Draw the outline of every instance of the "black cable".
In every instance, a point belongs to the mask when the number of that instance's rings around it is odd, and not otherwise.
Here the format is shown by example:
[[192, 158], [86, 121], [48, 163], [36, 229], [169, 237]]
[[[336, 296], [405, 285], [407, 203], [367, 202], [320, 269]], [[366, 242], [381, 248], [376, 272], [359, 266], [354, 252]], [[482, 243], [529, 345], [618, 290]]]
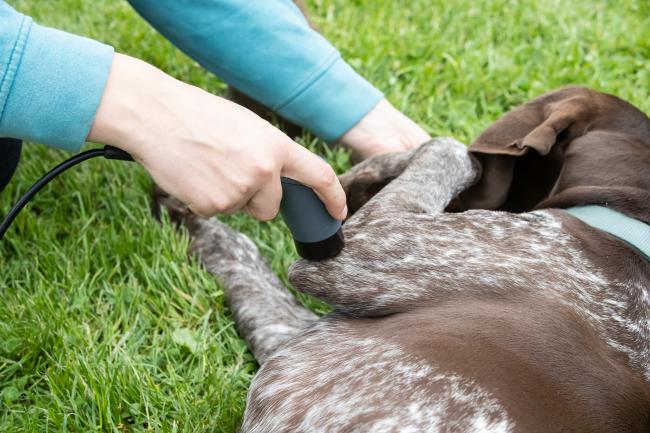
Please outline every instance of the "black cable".
[[93, 149], [77, 154], [61, 163], [43, 176], [35, 183], [28, 190], [11, 209], [0, 225], [0, 240], [2, 240], [5, 233], [18, 214], [31, 199], [46, 185], [57, 176], [68, 169], [84, 161], [95, 157], [102, 156], [109, 159], [132, 161], [132, 157], [127, 153], [111, 146], [106, 146], [102, 149]]

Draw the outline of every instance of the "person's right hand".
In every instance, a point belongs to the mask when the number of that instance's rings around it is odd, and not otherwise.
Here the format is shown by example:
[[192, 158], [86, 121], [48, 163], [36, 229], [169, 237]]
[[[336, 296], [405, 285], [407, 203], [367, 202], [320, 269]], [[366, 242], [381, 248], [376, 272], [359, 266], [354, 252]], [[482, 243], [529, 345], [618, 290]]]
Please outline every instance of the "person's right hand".
[[259, 220], [270, 220], [277, 214], [282, 194], [280, 176], [292, 178], [312, 188], [324, 203], [330, 214], [337, 219], [343, 219], [347, 213], [345, 194], [333, 170], [327, 163], [245, 108], [174, 79], [149, 64], [124, 55], [115, 54], [107, 84], [88, 140], [111, 145], [125, 150], [144, 166], [161, 188], [187, 204], [198, 214], [209, 216], [219, 213], [231, 213], [242, 209]]
[[383, 99], [371, 110], [353, 127], [337, 141], [352, 150], [352, 160], [363, 160], [378, 154], [406, 151], [418, 147], [431, 139], [430, 135], [412, 120], [391, 105], [386, 99]]

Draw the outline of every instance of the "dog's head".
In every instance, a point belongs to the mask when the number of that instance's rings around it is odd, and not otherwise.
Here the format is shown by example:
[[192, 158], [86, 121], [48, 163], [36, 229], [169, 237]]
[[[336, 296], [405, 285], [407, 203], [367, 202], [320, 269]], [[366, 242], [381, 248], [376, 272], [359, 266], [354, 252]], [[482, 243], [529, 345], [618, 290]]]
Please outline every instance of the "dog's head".
[[[482, 133], [470, 147], [470, 152], [480, 168], [481, 176], [479, 180], [450, 204], [447, 210], [456, 211], [471, 209], [496, 209], [518, 212], [555, 207], [561, 208], [590, 204], [606, 205], [637, 219], [650, 223], [650, 119], [632, 105], [614, 96], [579, 87], [569, 87], [546, 94], [512, 110]], [[340, 178], [348, 196], [348, 206], [352, 213], [357, 210], [384, 186], [400, 174], [409, 163], [412, 152], [379, 155], [361, 163]]]
[[482, 175], [479, 181], [450, 205], [450, 210], [463, 210], [473, 208], [498, 209], [519, 212], [542, 208], [597, 204], [605, 205], [650, 224], [650, 119], [632, 105], [614, 96], [579, 87], [569, 87], [544, 95], [511, 111], [481, 134], [471, 146], [470, 151], [482, 167]]

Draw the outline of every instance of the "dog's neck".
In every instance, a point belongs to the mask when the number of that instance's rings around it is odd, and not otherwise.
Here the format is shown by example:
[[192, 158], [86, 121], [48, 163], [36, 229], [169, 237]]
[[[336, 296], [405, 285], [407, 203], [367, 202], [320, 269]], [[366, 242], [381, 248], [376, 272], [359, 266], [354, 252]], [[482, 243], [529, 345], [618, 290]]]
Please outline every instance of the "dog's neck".
[[586, 206], [579, 206], [568, 208], [567, 212], [591, 226], [604, 231], [623, 241], [634, 249], [646, 260], [650, 262], [650, 225], [629, 217], [611, 209], [601, 206], [590, 205]]

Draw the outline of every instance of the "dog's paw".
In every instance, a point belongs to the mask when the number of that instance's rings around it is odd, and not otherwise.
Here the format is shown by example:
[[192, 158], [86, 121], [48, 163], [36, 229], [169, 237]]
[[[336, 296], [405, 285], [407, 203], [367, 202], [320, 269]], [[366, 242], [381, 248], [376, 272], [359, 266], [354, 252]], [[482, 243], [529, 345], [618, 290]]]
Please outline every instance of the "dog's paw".
[[160, 222], [164, 211], [168, 214], [172, 222], [174, 222], [178, 227], [183, 225], [187, 226], [192, 224], [194, 220], [200, 217], [192, 212], [189, 207], [179, 200], [166, 192], [156, 184], [154, 184], [151, 194], [151, 209], [154, 216]]
[[399, 152], [376, 155], [356, 165], [347, 172], [339, 177], [339, 179], [347, 196], [347, 203], [350, 215], [359, 209], [383, 188], [402, 173], [407, 166], [414, 153], [414, 149], [410, 151]]

